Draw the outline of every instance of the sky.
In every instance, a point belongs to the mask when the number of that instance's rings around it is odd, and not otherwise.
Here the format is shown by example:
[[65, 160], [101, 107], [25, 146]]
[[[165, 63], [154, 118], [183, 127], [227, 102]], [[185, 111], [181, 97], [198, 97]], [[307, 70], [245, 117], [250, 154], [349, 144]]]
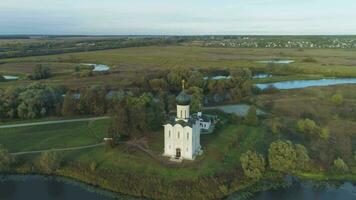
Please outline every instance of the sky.
[[111, 35], [252, 35], [313, 35], [356, 34], [356, 0], [81, 0], [80, 0], [0, 0], [0, 34], [51, 34], [55, 35], [70, 34]]

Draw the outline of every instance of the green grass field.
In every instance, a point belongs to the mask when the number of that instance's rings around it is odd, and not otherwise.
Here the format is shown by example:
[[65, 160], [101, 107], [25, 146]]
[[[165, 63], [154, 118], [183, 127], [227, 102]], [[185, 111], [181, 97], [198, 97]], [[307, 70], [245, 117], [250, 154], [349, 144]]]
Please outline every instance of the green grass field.
[[43, 125], [25, 127], [2, 129], [0, 131], [0, 144], [7, 148], [11, 152], [30, 151], [39, 150], [43, 150], [55, 148], [63, 148], [72, 147], [95, 144], [101, 142], [106, 133], [106, 128], [109, 120], [96, 120], [98, 121], [65, 123], [61, 124]]
[[[71, 161], [88, 164], [92, 162], [98, 163], [99, 169], [107, 169], [112, 170], [118, 173], [123, 172], [132, 172], [144, 175], [145, 174], [157, 175], [171, 180], [196, 178], [202, 175], [212, 175], [215, 173], [233, 169], [237, 167], [239, 163], [239, 155], [243, 152], [249, 149], [257, 149], [263, 151], [267, 145], [264, 141], [265, 130], [258, 128], [248, 127], [236, 124], [237, 125], [229, 125], [220, 129], [215, 134], [202, 136], [202, 144], [204, 152], [203, 156], [198, 157], [195, 162], [186, 161], [183, 167], [163, 164], [137, 149], [124, 144], [120, 145], [115, 148], [106, 147], [98, 147], [90, 149], [69, 151], [61, 152], [60, 154], [64, 161]], [[98, 120], [87, 122], [78, 122], [27, 127], [5, 129], [1, 129], [0, 136], [1, 144], [11, 152], [15, 152], [41, 150], [56, 148], [64, 148], [95, 144], [102, 141], [102, 138], [106, 136], [109, 120]], [[163, 132], [152, 133], [149, 139], [149, 146], [158, 157], [162, 154], [163, 144]], [[28, 157], [33, 160], [33, 155]]]

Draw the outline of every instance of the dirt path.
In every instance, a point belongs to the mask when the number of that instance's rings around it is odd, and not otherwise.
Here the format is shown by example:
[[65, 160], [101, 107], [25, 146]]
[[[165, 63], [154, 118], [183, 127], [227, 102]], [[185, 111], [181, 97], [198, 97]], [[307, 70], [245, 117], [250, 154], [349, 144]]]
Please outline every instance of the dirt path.
[[16, 152], [10, 154], [14, 155], [19, 155], [32, 154], [36, 154], [46, 152], [54, 152], [63, 151], [78, 150], [87, 149], [96, 147], [104, 145], [106, 143], [102, 142], [104, 143], [92, 144], [94, 145], [88, 145], [76, 147], [61, 148], [57, 149], [38, 150], [36, 151], [30, 151]]
[[105, 116], [103, 117], [98, 117], [86, 118], [76, 119], [62, 120], [48, 121], [40, 122], [26, 123], [20, 124], [4, 125], [0, 125], [0, 129], [11, 128], [23, 127], [30, 126], [44, 125], [53, 124], [68, 123], [73, 122], [90, 121], [98, 120], [102, 119], [106, 119], [110, 118], [109, 116]]

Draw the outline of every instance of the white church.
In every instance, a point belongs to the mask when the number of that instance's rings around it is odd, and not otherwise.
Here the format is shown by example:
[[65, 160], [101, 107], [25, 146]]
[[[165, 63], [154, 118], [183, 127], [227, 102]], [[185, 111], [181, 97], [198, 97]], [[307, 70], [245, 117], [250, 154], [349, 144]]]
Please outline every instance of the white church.
[[184, 81], [183, 84], [183, 89], [180, 94], [176, 98], [177, 110], [177, 114], [175, 118], [166, 124], [164, 126], [164, 156], [170, 157], [172, 161], [193, 160], [199, 155], [203, 153], [200, 142], [200, 138], [202, 131], [206, 131], [213, 128], [213, 120], [204, 115], [200, 112], [194, 115], [190, 115], [190, 103], [191, 99], [190, 96], [185, 93], [184, 86]]

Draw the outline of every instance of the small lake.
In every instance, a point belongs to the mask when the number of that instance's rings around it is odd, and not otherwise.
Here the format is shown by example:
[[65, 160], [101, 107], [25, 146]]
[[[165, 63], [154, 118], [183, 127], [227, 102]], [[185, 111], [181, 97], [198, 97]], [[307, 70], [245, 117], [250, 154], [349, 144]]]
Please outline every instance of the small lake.
[[[208, 107], [205, 109], [217, 109], [229, 114], [234, 114], [241, 117], [246, 116], [250, 107], [250, 105], [246, 104], [235, 104], [233, 105], [228, 105], [220, 106]], [[266, 113], [259, 109], [257, 109], [257, 114], [260, 115], [266, 114]]]
[[303, 80], [285, 81], [272, 83], [256, 84], [257, 87], [263, 90], [268, 88], [269, 87], [274, 87], [278, 89], [294, 89], [310, 87], [315, 86], [327, 86], [343, 84], [355, 84], [356, 82], [356, 78], [341, 78], [335, 79], [337, 78], [333, 79], [329, 79], [309, 80]]
[[258, 73], [252, 76], [253, 79], [258, 79], [271, 78], [272, 76], [272, 74], [264, 73]]
[[17, 76], [5, 75], [3, 76], [5, 80], [17, 80], [20, 78]]
[[92, 66], [93, 68], [93, 70], [91, 71], [96, 72], [103, 72], [111, 70], [109, 69], [111, 68], [107, 65], [101, 64], [84, 64], [82, 65]]
[[290, 64], [296, 62], [293, 60], [269, 60], [267, 61], [257, 61], [258, 63], [271, 64]]
[[4, 175], [0, 177], [0, 199], [3, 200], [71, 200], [75, 199], [80, 200], [102, 200], [125, 199], [135, 199], [125, 196], [119, 196], [109, 192], [102, 190], [98, 190], [97, 188], [63, 178], [46, 177], [30, 175], [26, 176], [20, 175]]

